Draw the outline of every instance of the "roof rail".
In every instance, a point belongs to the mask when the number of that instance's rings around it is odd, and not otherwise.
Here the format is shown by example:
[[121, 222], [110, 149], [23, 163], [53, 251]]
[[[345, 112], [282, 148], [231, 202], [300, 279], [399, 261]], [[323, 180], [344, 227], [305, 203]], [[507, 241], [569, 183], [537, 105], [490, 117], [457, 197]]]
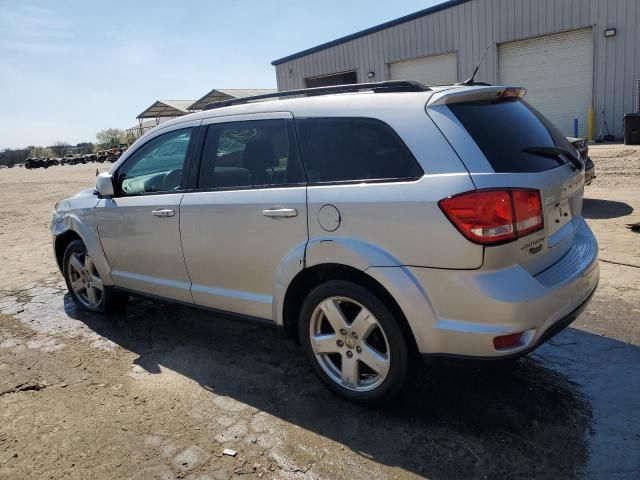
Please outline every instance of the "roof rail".
[[277, 98], [284, 98], [292, 96], [309, 95], [324, 95], [329, 94], [355, 92], [365, 90], [370, 90], [376, 93], [409, 92], [413, 92], [430, 91], [429, 87], [414, 81], [381, 81], [383, 82], [352, 84], [309, 88], [278, 92], [241, 98], [237, 98], [210, 103], [206, 105], [205, 110], [207, 110], [229, 106], [250, 103], [256, 101]]

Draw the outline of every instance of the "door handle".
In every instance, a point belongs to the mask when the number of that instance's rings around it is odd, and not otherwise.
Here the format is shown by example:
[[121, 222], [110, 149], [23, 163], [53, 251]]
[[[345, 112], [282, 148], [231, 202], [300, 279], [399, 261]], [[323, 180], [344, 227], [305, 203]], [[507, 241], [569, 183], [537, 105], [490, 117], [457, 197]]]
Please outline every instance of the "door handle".
[[151, 212], [154, 216], [161, 217], [171, 217], [175, 215], [175, 211], [171, 209], [158, 209], [160, 210], [155, 210]]
[[273, 208], [267, 209], [262, 211], [262, 215], [273, 218], [289, 218], [297, 216], [298, 213], [296, 209], [290, 208]]

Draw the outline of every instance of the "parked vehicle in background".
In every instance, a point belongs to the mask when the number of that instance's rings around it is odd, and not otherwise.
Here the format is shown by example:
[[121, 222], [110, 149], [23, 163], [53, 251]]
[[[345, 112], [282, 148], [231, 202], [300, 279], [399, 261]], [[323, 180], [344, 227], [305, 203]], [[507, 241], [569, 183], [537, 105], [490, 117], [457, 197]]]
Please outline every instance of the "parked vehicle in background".
[[25, 168], [29, 169], [42, 168], [46, 168], [46, 164], [44, 160], [45, 159], [35, 158], [28, 158], [25, 162]]
[[566, 137], [569, 141], [574, 147], [579, 152], [582, 159], [585, 163], [585, 185], [590, 185], [596, 177], [595, 172], [595, 167], [594, 163], [588, 154], [589, 150], [588, 143], [587, 139], [571, 137]]
[[121, 144], [119, 147], [115, 147], [107, 151], [107, 160], [114, 162], [118, 160], [127, 149], [129, 147], [125, 144]]
[[354, 402], [375, 403], [390, 400], [404, 384], [410, 364], [419, 354], [504, 360], [528, 354], [572, 322], [585, 306], [598, 284], [597, 242], [581, 214], [585, 169], [579, 154], [549, 121], [522, 99], [522, 89], [495, 86], [463, 85], [428, 87], [412, 82], [382, 82], [378, 84], [308, 89], [304, 98], [292, 98], [287, 93], [223, 102], [221, 106], [165, 122], [140, 138], [109, 170], [97, 177], [96, 188], [56, 203], [51, 226], [55, 255], [74, 302], [92, 312], [110, 312], [124, 307], [129, 294], [148, 296], [275, 322], [298, 341], [320, 379], [333, 391]]
[[67, 153], [61, 160], [61, 164], [66, 165], [75, 165], [81, 163], [86, 163], [83, 158], [79, 155], [71, 153]]
[[120, 157], [123, 153], [117, 148], [113, 148], [109, 150], [108, 151], [107, 156], [107, 160], [111, 162], [112, 163], [116, 162]]
[[59, 159], [43, 158], [28, 158], [25, 163], [25, 168], [29, 169], [40, 168], [48, 168], [52, 166], [56, 166], [60, 164]]

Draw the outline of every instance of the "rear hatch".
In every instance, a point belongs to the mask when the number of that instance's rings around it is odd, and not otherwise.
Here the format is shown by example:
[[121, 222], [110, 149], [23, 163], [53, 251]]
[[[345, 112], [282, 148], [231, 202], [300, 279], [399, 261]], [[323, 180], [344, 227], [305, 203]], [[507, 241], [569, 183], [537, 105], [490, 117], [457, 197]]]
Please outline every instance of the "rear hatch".
[[535, 232], [519, 236], [515, 240], [485, 248], [484, 268], [500, 268], [518, 263], [534, 275], [549, 267], [564, 255], [571, 246], [582, 215], [584, 179], [584, 167], [579, 154], [562, 133], [522, 98], [525, 90], [505, 87], [464, 87], [442, 92], [433, 97], [426, 110], [448, 139], [467, 168], [477, 189], [504, 189], [522, 188], [540, 191], [544, 226]]

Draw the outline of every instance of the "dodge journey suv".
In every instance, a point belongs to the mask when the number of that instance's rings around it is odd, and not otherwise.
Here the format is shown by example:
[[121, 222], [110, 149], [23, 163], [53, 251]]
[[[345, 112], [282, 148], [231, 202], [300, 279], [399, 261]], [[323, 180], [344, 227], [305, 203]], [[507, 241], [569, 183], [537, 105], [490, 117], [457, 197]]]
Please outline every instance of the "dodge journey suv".
[[388, 401], [403, 386], [410, 362], [420, 354], [509, 360], [529, 353], [576, 318], [596, 288], [599, 277], [596, 240], [582, 217], [584, 165], [576, 150], [552, 124], [523, 99], [523, 89], [480, 85], [425, 86], [411, 82], [383, 82], [376, 84], [309, 89], [210, 104], [206, 110], [165, 122], [139, 139], [109, 170], [98, 176], [96, 188], [57, 203], [51, 224], [55, 255], [73, 300], [87, 311], [110, 312], [122, 307], [131, 293], [274, 322], [298, 341], [320, 379], [333, 391], [357, 403]]

